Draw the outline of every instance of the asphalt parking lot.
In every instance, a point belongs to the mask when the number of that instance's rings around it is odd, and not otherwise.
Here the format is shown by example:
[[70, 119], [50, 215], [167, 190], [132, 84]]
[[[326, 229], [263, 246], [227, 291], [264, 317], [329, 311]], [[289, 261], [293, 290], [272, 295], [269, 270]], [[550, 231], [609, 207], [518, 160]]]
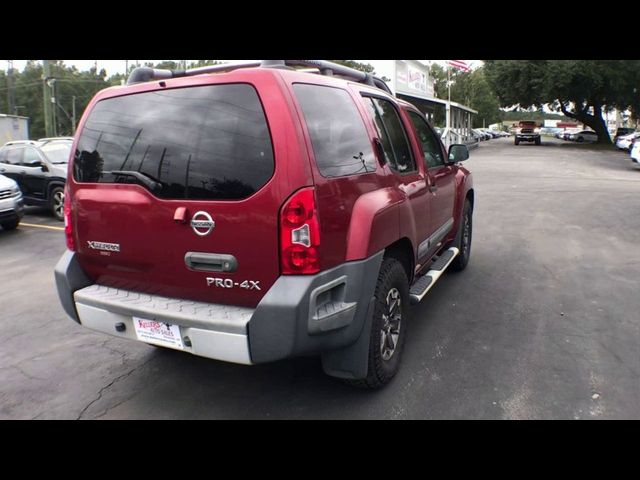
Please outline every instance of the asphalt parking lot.
[[0, 325], [0, 419], [15, 419], [464, 419], [601, 419], [640, 418], [640, 183], [640, 168], [633, 167], [626, 153], [547, 139], [542, 146], [523, 144], [514, 147], [512, 138], [483, 142], [466, 164], [473, 173], [477, 193], [471, 261], [464, 273], [447, 273], [412, 312], [402, 369], [390, 385], [378, 392], [359, 391], [323, 375], [318, 358], [305, 358], [252, 367], [232, 365], [93, 333], [68, 319], [60, 306], [53, 281], [53, 267], [65, 249], [62, 225], [42, 210], [30, 208], [18, 230], [0, 233]]

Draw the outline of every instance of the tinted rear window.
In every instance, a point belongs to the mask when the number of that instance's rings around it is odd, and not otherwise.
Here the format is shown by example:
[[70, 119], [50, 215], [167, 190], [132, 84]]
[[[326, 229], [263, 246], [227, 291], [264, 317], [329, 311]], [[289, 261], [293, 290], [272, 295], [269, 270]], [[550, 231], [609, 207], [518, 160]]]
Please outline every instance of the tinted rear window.
[[83, 128], [74, 159], [74, 178], [80, 182], [117, 183], [144, 183], [134, 176], [110, 173], [114, 171], [138, 172], [162, 185], [154, 194], [158, 197], [172, 199], [230, 200], [246, 198], [262, 187], [274, 173], [274, 162], [271, 140], [263, 109], [255, 89], [248, 84], [227, 84], [148, 92], [103, 100], [96, 104]]

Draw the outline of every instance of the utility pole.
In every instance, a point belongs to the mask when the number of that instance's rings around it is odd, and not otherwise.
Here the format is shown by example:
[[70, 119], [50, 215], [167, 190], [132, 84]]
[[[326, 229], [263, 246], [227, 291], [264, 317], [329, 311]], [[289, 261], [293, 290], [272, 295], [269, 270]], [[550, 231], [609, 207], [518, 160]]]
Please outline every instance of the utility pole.
[[44, 109], [45, 131], [45, 137], [51, 137], [53, 136], [52, 114], [52, 99], [50, 87], [48, 82], [49, 82], [51, 74], [50, 65], [48, 60], [43, 60], [43, 93]]
[[57, 109], [58, 103], [57, 105], [56, 91], [55, 89], [56, 81], [54, 77], [50, 82], [52, 93], [51, 101], [53, 105], [52, 112], [52, 117], [53, 135], [54, 137], [58, 136], [58, 114]]
[[76, 129], [76, 95], [72, 96], [72, 134], [75, 135]]
[[8, 60], [7, 79], [7, 99], [8, 113], [11, 115], [17, 115], [17, 112], [15, 106], [14, 77], [13, 79], [13, 60]]

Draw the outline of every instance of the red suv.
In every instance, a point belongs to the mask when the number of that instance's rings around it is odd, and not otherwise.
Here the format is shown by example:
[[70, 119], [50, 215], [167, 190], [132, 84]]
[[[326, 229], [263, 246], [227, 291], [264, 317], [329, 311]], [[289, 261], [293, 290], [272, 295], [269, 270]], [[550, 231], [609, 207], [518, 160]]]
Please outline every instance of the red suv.
[[[68, 249], [56, 266], [55, 277], [62, 305], [73, 319], [91, 329], [215, 359], [253, 365], [301, 355], [321, 355], [325, 373], [373, 388], [386, 384], [397, 372], [406, 335], [409, 303], [418, 303], [449, 265], [458, 270], [466, 267], [470, 253], [474, 196], [471, 175], [459, 162], [469, 157], [465, 145], [452, 145], [448, 152], [419, 109], [394, 97], [384, 82], [370, 75], [326, 61], [262, 61], [210, 67], [178, 72], [140, 68], [132, 73], [127, 85], [101, 90], [87, 107], [75, 137], [65, 199], [65, 228]], [[318, 74], [294, 69], [300, 66], [317, 69]]]

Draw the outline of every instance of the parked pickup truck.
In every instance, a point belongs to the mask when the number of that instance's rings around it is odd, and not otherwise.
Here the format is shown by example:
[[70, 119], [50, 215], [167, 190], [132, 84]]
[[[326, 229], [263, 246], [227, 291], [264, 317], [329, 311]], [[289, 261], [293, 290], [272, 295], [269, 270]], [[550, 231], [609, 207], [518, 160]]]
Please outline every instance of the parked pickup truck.
[[376, 388], [385, 384], [397, 373], [408, 329], [409, 304], [420, 302], [447, 268], [463, 270], [469, 261], [475, 196], [470, 172], [460, 162], [469, 157], [465, 145], [452, 145], [447, 151], [420, 109], [393, 96], [384, 82], [374, 76], [322, 60], [245, 62], [178, 72], [140, 68], [131, 73], [127, 85], [101, 90], [86, 108], [74, 142], [65, 194], [65, 230], [68, 249], [56, 266], [55, 277], [61, 302], [68, 315], [88, 329], [239, 364], [256, 364], [304, 355], [321, 355], [324, 372], [360, 386]]
[[515, 145], [519, 145], [520, 142], [535, 142], [536, 145], [541, 145], [541, 140], [540, 131], [538, 125], [535, 121], [520, 121], [515, 133], [515, 137], [514, 141]]

